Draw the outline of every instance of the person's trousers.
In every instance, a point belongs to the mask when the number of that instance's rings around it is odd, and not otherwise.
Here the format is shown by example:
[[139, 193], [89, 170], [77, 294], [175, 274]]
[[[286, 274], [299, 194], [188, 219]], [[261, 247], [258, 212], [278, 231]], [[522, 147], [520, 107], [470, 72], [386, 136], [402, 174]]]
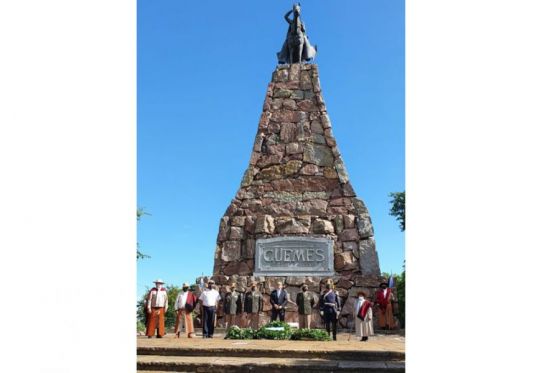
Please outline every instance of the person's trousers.
[[384, 310], [380, 306], [377, 313], [378, 321], [378, 325], [381, 329], [386, 327], [390, 329], [392, 329], [395, 327], [395, 323], [393, 315], [393, 311], [391, 303], [390, 302]]
[[276, 321], [276, 320], [278, 317], [280, 321], [284, 321], [285, 319], [285, 309], [278, 309], [272, 308], [271, 321]]
[[255, 330], [258, 329], [259, 325], [259, 313], [247, 313], [247, 322], [250, 327]]
[[311, 314], [305, 315], [307, 314], [299, 314], [299, 328], [310, 328], [312, 315]]
[[337, 319], [336, 312], [330, 313], [332, 312], [325, 312], [324, 314], [324, 318], [326, 330], [329, 336], [332, 330], [333, 340], [336, 340], [337, 329], [337, 325], [338, 321]]
[[212, 337], [214, 333], [214, 322], [216, 311], [216, 307], [214, 306], [210, 307], [206, 306], [203, 306], [203, 336], [206, 337]]
[[182, 331], [183, 326], [188, 337], [191, 337], [191, 334], [194, 334], [194, 326], [191, 313], [188, 312], [184, 309], [178, 309], [177, 313], [175, 325], [175, 331], [174, 329], [175, 334]]
[[157, 327], [157, 335], [162, 338], [165, 334], [165, 311], [163, 307], [153, 307], [148, 315], [148, 325], [146, 335], [150, 337], [155, 334], [155, 330]]
[[242, 315], [240, 314], [226, 314], [225, 316], [225, 320], [226, 328], [229, 328], [235, 325], [241, 327]]

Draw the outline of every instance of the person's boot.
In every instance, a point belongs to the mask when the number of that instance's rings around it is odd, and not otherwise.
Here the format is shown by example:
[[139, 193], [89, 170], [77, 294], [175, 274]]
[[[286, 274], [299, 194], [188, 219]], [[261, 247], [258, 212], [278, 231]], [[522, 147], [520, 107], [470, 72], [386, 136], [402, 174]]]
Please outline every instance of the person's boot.
[[361, 341], [366, 341], [367, 339], [367, 337], [363, 336], [361, 339]]

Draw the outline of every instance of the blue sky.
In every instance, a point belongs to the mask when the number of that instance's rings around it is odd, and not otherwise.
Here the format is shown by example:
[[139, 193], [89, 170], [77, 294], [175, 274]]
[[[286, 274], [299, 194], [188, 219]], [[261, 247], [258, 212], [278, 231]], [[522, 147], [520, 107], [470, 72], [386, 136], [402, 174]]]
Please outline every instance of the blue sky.
[[[140, 294], [157, 276], [172, 284], [191, 282], [202, 273], [211, 274], [219, 221], [237, 190], [248, 163], [267, 86], [276, 65], [276, 53], [281, 48], [287, 27], [282, 15], [292, 7], [292, 1], [232, 1], [138, 0], [138, 95], [137, 99], [138, 115], [138, 205], [150, 213], [138, 225], [138, 240], [142, 251], [150, 255], [150, 259], [138, 261], [137, 289]], [[356, 193], [364, 200], [371, 213], [382, 272], [401, 272], [404, 257], [404, 237], [394, 217], [389, 215], [389, 192], [404, 190], [405, 125], [404, 118], [404, 0], [367, 0], [355, 1], [301, 0], [303, 18], [311, 43], [319, 45], [317, 58], [323, 94], [336, 138]]]

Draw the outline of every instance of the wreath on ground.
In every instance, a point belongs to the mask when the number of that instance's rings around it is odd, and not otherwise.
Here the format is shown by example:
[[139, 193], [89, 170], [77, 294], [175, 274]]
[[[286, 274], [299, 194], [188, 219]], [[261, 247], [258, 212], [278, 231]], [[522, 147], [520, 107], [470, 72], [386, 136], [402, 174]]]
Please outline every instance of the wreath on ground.
[[287, 323], [280, 321], [273, 321], [255, 330], [251, 328], [241, 328], [237, 326], [233, 326], [227, 330], [225, 338], [228, 339], [258, 339], [281, 340], [306, 340], [327, 341], [332, 339], [324, 329], [292, 329]]

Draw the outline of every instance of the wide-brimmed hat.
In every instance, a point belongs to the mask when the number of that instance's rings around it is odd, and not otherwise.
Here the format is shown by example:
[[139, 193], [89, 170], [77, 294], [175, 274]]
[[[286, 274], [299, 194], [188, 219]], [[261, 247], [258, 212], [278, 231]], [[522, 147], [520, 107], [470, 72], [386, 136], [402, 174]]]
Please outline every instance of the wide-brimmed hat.
[[182, 287], [190, 287], [189, 283], [186, 282], [182, 284]]
[[251, 286], [256, 285], [254, 286], [258, 285], [258, 282], [257, 281], [253, 281], [250, 283]]
[[214, 280], [210, 280], [209, 279], [208, 284], [215, 284], [215, 281]]
[[382, 282], [381, 281], [380, 286], [385, 285], [388, 287], [389, 286], [387, 282]]
[[157, 284], [158, 283], [164, 284], [165, 282], [159, 278], [154, 281], [153, 282]]

